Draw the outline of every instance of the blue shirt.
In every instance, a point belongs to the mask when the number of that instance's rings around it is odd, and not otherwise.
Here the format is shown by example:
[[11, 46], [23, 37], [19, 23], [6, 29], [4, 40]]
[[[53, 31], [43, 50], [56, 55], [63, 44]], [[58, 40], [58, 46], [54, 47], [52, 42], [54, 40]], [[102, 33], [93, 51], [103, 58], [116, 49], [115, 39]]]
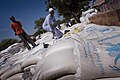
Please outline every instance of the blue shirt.
[[44, 22], [42, 26], [44, 30], [45, 29], [46, 31], [50, 31], [51, 33], [52, 29], [52, 25], [55, 21], [56, 23], [56, 20], [54, 16], [52, 16], [49, 14], [50, 15], [46, 15], [48, 16], [46, 17]]

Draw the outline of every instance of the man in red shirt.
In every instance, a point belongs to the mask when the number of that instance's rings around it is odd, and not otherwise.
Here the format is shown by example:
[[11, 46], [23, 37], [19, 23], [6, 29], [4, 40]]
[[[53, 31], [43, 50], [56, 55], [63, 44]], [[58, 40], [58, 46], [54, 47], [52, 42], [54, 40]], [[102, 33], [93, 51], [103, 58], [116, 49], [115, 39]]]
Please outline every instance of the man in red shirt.
[[29, 42], [34, 48], [36, 46], [35, 42], [30, 38], [22, 28], [22, 24], [18, 21], [15, 20], [14, 16], [11, 16], [10, 19], [12, 22], [10, 25], [13, 30], [14, 30], [15, 34], [16, 35], [23, 41], [25, 45], [28, 49], [29, 51], [31, 48], [28, 43]]

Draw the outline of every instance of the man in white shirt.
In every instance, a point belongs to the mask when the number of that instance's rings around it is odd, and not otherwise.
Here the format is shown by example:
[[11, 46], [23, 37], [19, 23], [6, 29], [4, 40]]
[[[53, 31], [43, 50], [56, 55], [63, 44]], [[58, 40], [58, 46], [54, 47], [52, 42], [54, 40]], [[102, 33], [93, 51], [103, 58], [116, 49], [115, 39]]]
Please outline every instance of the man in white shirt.
[[56, 24], [56, 20], [54, 16], [54, 12], [53, 8], [49, 8], [49, 15], [46, 16], [48, 17], [46, 17], [44, 22], [42, 26], [44, 30], [49, 31], [47, 32], [52, 32], [53, 34], [53, 38], [56, 37], [57, 38], [61, 38], [63, 35], [64, 34], [55, 27], [57, 26], [53, 24]]

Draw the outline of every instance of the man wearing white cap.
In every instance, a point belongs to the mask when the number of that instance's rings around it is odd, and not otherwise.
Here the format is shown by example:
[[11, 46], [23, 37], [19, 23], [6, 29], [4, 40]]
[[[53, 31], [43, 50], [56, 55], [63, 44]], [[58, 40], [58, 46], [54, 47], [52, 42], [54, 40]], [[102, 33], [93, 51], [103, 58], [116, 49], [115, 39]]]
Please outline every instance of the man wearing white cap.
[[61, 38], [63, 35], [63, 33], [56, 28], [55, 29], [56, 25], [52, 25], [56, 23], [56, 20], [54, 16], [54, 12], [53, 8], [49, 8], [49, 15], [46, 16], [48, 17], [46, 17], [44, 22], [42, 26], [44, 30], [49, 31], [47, 32], [52, 32], [53, 34], [53, 38], [56, 37], [57, 38]]

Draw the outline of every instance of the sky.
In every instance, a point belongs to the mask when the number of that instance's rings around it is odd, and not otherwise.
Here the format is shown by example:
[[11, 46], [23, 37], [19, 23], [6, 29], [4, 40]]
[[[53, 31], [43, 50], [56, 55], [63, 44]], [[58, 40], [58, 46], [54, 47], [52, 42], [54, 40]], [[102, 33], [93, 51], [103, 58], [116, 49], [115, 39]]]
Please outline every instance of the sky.
[[[17, 38], [18, 40], [18, 37], [13, 34], [15, 34], [11, 28], [10, 29], [10, 24], [11, 22], [9, 18], [10, 16], [14, 16], [16, 19], [17, 20], [21, 22], [24, 30], [30, 35], [32, 35], [36, 30], [34, 29], [35, 23], [34, 25], [34, 21], [40, 18], [41, 17], [46, 17], [48, 14], [49, 13], [45, 11], [46, 9], [47, 4], [46, 6], [45, 1], [46, 0], [0, 0], [0, 40], [2, 40], [8, 38]], [[57, 15], [57, 13], [54, 14]]]

